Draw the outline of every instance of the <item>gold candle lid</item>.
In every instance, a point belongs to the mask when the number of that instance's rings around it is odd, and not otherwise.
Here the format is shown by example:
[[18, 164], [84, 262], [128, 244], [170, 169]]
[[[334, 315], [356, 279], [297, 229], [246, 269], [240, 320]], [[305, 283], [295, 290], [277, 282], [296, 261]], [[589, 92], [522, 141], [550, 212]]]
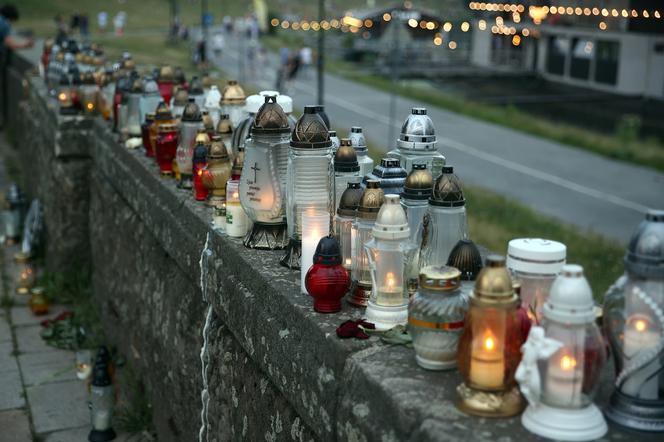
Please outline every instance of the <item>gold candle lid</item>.
[[421, 288], [444, 292], [448, 292], [456, 290], [460, 285], [461, 272], [456, 268], [449, 266], [427, 266], [421, 269], [419, 276], [419, 285]]
[[493, 306], [502, 305], [506, 306], [518, 304], [518, 298], [515, 293], [513, 283], [505, 263], [505, 257], [498, 255], [489, 255], [486, 259], [485, 266], [480, 272], [477, 278], [471, 297], [471, 302], [477, 305], [489, 305]]
[[28, 263], [30, 260], [30, 255], [26, 253], [21, 251], [14, 254], [14, 261], [21, 264]]

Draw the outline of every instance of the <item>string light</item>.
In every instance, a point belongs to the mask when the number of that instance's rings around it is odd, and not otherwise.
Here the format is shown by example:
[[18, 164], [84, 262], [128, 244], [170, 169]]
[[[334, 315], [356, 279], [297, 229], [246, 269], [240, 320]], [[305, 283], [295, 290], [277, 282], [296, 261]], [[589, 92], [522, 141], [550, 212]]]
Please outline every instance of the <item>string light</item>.
[[446, 22], [443, 27], [443, 30], [446, 32], [450, 32], [453, 26], [452, 25], [450, 22]]
[[468, 32], [470, 26], [468, 22], [464, 22], [461, 24], [461, 28], [462, 32]]
[[[604, 8], [600, 9], [596, 7], [591, 8], [585, 7], [559, 6], [531, 6], [528, 7], [529, 11], [546, 8], [547, 12], [556, 15], [597, 16], [601, 15], [604, 17], [617, 17], [621, 16], [625, 18], [661, 18], [661, 13], [657, 10], [650, 11], [646, 10], [639, 11], [635, 9], [628, 10], [628, 9], [619, 10], [614, 8], [610, 9]], [[468, 7], [472, 10], [520, 13], [524, 12], [525, 8], [524, 4], [510, 3], [478, 2], [469, 2]]]
[[454, 41], [450, 41], [448, 44], [449, 49], [454, 50], [457, 48], [457, 43]]

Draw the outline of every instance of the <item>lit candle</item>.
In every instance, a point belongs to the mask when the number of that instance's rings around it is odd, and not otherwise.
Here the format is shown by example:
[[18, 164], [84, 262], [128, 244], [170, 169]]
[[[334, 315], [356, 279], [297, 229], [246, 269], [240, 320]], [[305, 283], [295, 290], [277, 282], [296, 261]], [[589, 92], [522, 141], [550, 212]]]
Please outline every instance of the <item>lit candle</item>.
[[247, 233], [249, 229], [249, 220], [240, 202], [239, 195], [239, 180], [229, 180], [227, 184], [227, 195], [226, 208], [225, 225], [226, 233], [231, 237], [244, 237]]
[[395, 273], [387, 271], [385, 283], [378, 291], [378, 298], [381, 305], [388, 306], [395, 306], [402, 305], [404, 301], [403, 298], [403, 284], [397, 280]]
[[308, 294], [305, 285], [305, 279], [307, 272], [313, 263], [313, 259], [316, 248], [321, 238], [329, 235], [330, 223], [330, 214], [327, 212], [311, 210], [305, 210], [302, 214], [302, 238], [301, 261], [301, 293]]
[[470, 372], [469, 377], [471, 382], [479, 388], [493, 389], [497, 389], [503, 386], [505, 363], [503, 355], [503, 347], [502, 343], [498, 342], [491, 330], [486, 330], [482, 335], [475, 339], [473, 343], [473, 348], [470, 365]]
[[577, 408], [581, 407], [581, 395], [583, 376], [582, 370], [583, 366], [582, 361], [578, 361], [573, 355], [567, 354], [564, 350], [550, 358], [548, 366], [548, 371], [545, 379], [546, 383], [544, 400], [549, 404], [562, 406], [570, 408]]
[[[638, 356], [639, 353], [651, 350], [658, 346], [662, 338], [659, 332], [649, 327], [650, 320], [643, 315], [634, 315], [627, 320], [624, 335], [624, 351], [625, 365]], [[661, 364], [658, 358], [654, 358], [650, 363], [631, 375], [627, 377], [621, 388], [623, 393], [643, 399], [650, 399], [654, 400], [658, 399], [658, 393], [659, 377], [655, 374], [661, 370]]]

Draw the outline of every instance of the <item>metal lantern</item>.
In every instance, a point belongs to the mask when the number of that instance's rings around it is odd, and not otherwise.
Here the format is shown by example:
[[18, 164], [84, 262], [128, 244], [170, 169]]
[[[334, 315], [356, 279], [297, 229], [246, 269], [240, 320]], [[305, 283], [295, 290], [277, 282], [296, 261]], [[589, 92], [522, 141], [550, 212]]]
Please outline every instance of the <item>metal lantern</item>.
[[174, 77], [174, 71], [172, 67], [167, 65], [161, 67], [157, 80], [158, 88], [164, 102], [169, 103], [171, 102], [175, 78]]
[[364, 247], [373, 237], [373, 229], [376, 218], [385, 197], [383, 192], [379, 186], [379, 182], [375, 180], [371, 180], [366, 183], [366, 187], [359, 202], [357, 210], [357, 216], [354, 229], [355, 233], [355, 237], [353, 242], [352, 259], [352, 269], [351, 276], [352, 282], [351, 293], [347, 300], [351, 305], [359, 307], [365, 307], [371, 294], [372, 281], [368, 258], [367, 254]]
[[[195, 200], [199, 201], [203, 201], [207, 200], [208, 194], [208, 188], [204, 185], [203, 178], [204, 173], [207, 167], [207, 162], [210, 143], [210, 139], [205, 132], [197, 136], [192, 155], [192, 186]], [[227, 177], [223, 180], [223, 184], [225, 184]], [[225, 199], [225, 191], [223, 196]]]
[[104, 362], [96, 362], [94, 367], [92, 381], [90, 391], [91, 431], [88, 436], [88, 440], [92, 442], [107, 442], [115, 439], [116, 434], [112, 427], [112, 422], [114, 403], [114, 390], [111, 377], [109, 373], [109, 368]]
[[59, 109], [59, 113], [62, 115], [69, 115], [76, 114], [77, 110], [74, 105], [74, 100], [75, 90], [67, 74], [63, 74], [60, 79], [59, 84], [57, 91], [57, 97]]
[[179, 141], [176, 156], [176, 160], [180, 176], [180, 186], [185, 189], [191, 189], [192, 185], [192, 158], [195, 141], [200, 129], [203, 129], [202, 116], [199, 107], [191, 98], [181, 118]]
[[307, 211], [312, 211], [332, 213], [334, 204], [333, 197], [333, 176], [331, 146], [328, 130], [322, 119], [317, 113], [316, 106], [305, 106], [304, 112], [293, 130], [291, 138], [288, 158], [287, 187], [287, 214], [289, 241], [286, 255], [280, 261], [282, 265], [292, 269], [300, 269], [301, 240], [303, 235], [302, 226], [302, 212]]
[[[201, 173], [202, 182], [209, 192], [208, 203], [212, 208], [213, 214], [213, 221], [216, 227], [224, 229], [226, 225], [227, 209], [226, 197], [227, 183], [231, 175], [231, 163], [227, 153], [227, 149], [219, 135], [215, 135], [212, 140], [207, 158], [207, 167]], [[235, 199], [239, 207], [239, 194]]]
[[221, 136], [223, 142], [227, 149], [228, 154], [231, 161], [235, 159], [235, 154], [233, 150], [232, 142], [233, 140], [233, 132], [234, 130], [230, 122], [229, 116], [226, 114], [222, 114], [219, 118], [216, 128], [216, 132]]
[[602, 437], [608, 429], [601, 412], [592, 402], [600, 381], [606, 360], [605, 344], [595, 321], [594, 303], [590, 287], [583, 273], [583, 267], [576, 265], [565, 265], [553, 284], [543, 307], [543, 318], [541, 327], [533, 326], [526, 342], [522, 347], [523, 357], [515, 376], [529, 405], [522, 417], [522, 423], [531, 432], [550, 439], [568, 441], [594, 440]]
[[30, 291], [31, 295], [30, 299], [28, 303], [30, 309], [33, 314], [37, 316], [48, 314], [50, 304], [47, 296], [43, 287], [35, 287]]
[[417, 287], [417, 268], [413, 265], [416, 254], [417, 248], [409, 239], [410, 233], [405, 212], [401, 206], [398, 195], [388, 194], [378, 213], [372, 229], [372, 238], [364, 247], [368, 259], [372, 283], [372, 289], [366, 312], [367, 321], [375, 324], [376, 330], [386, 330], [398, 325], [406, 325], [408, 318], [408, 304], [411, 287]]
[[403, 124], [397, 143], [397, 148], [387, 153], [387, 155], [400, 161], [401, 166], [409, 172], [412, 170], [414, 164], [424, 163], [431, 172], [433, 177], [437, 177], [442, 172], [442, 168], [445, 164], [445, 158], [436, 148], [437, 143], [434, 125], [425, 108], [421, 108], [415, 107]]
[[9, 188], [5, 197], [4, 228], [5, 240], [7, 244], [16, 244], [21, 238], [23, 220], [27, 207], [27, 201], [24, 194], [16, 183], [12, 183]]
[[491, 255], [487, 258], [485, 267], [480, 271], [470, 298], [470, 307], [465, 320], [465, 329], [459, 342], [457, 363], [464, 382], [457, 387], [458, 398], [457, 407], [468, 414], [489, 417], [509, 417], [520, 413], [524, 404], [514, 377], [517, 367], [521, 360], [521, 347], [526, 339], [521, 333], [517, 315], [518, 299], [514, 292], [512, 281], [502, 256]]
[[185, 108], [189, 101], [189, 95], [186, 89], [180, 86], [175, 86], [173, 96], [171, 99], [170, 104], [174, 118], [181, 118]]
[[352, 148], [349, 138], [341, 140], [339, 149], [334, 154], [334, 183], [335, 203], [334, 208], [338, 207], [343, 193], [346, 189], [351, 181], [359, 181], [359, 164], [354, 149]]
[[464, 327], [464, 318], [468, 309], [468, 298], [461, 292], [461, 272], [454, 267], [440, 266], [432, 266], [421, 269], [417, 291], [410, 301], [408, 311], [408, 331], [412, 338], [418, 365], [428, 370], [440, 370], [456, 368], [457, 351], [458, 343]]
[[447, 266], [456, 267], [461, 273], [461, 289], [465, 296], [470, 296], [475, 281], [483, 266], [481, 254], [474, 242], [468, 239], [461, 239], [455, 246], [450, 253], [447, 262]]
[[452, 249], [460, 239], [468, 238], [468, 231], [464, 196], [460, 181], [454, 173], [452, 166], [444, 166], [442, 174], [435, 180], [426, 215], [423, 221], [423, 234], [419, 262], [420, 268], [432, 265], [442, 265], [446, 263]]
[[664, 210], [650, 210], [631, 238], [624, 261], [625, 272], [606, 293], [604, 305], [604, 330], [612, 349], [616, 368], [615, 390], [611, 397], [609, 406], [605, 413], [610, 420], [622, 426], [643, 431], [664, 431]]
[[428, 200], [431, 196], [433, 184], [432, 176], [426, 168], [426, 164], [414, 164], [412, 170], [408, 175], [404, 183], [401, 195], [401, 204], [406, 213], [410, 230], [410, 238], [413, 243], [419, 246], [421, 244], [423, 220], [428, 208]]
[[143, 92], [143, 83], [140, 78], [136, 78], [133, 82], [131, 87], [128, 92], [127, 97], [127, 116], [123, 132], [130, 138], [141, 137], [141, 123], [142, 121], [140, 113], [140, 103]]
[[213, 119], [212, 118], [209, 113], [205, 110], [204, 109], [201, 113], [203, 126], [205, 131], [211, 139], [216, 134], [216, 130]]
[[333, 155], [336, 154], [337, 149], [340, 147], [340, 140], [338, 136], [337, 137], [337, 132], [333, 130], [329, 130], [330, 140], [332, 144], [332, 151]]
[[215, 128], [218, 126], [221, 114], [221, 108], [220, 104], [222, 96], [221, 93], [216, 85], [211, 85], [210, 90], [206, 93], [203, 108], [208, 111], [213, 121], [213, 124]]
[[315, 109], [315, 113], [316, 113], [320, 116], [328, 130], [328, 133], [331, 126], [330, 121], [328, 115], [326, 114], [325, 109], [323, 105], [314, 105]]
[[244, 109], [246, 99], [246, 95], [243, 89], [236, 80], [228, 80], [223, 90], [221, 102], [221, 112], [229, 115], [233, 127], [238, 127], [240, 123], [246, 116]]
[[308, 294], [314, 298], [314, 310], [320, 313], [333, 313], [341, 310], [341, 300], [349, 288], [350, 280], [348, 271], [343, 267], [340, 249], [337, 239], [333, 236], [329, 235], [320, 239], [315, 251], [313, 258], [313, 265], [310, 266], [305, 277], [305, 283]]
[[193, 76], [188, 89], [189, 99], [193, 99], [200, 109], [203, 109], [205, 104], [205, 94], [201, 80], [197, 76]]
[[81, 84], [78, 89], [79, 96], [83, 111], [88, 114], [92, 114], [97, 112], [98, 96], [99, 88], [92, 73], [86, 73], [81, 76]]
[[512, 277], [520, 282], [520, 294], [522, 305], [526, 310], [532, 322], [539, 322], [542, 316], [542, 308], [548, 296], [551, 285], [565, 263], [566, 257], [566, 246], [559, 242], [544, 239], [532, 238], [512, 239], [508, 244], [507, 261], [507, 266], [510, 270]]
[[286, 226], [286, 185], [288, 162], [288, 143], [290, 139], [290, 130], [288, 118], [276, 101], [276, 97], [268, 96], [256, 115], [251, 131], [251, 138], [245, 143], [244, 165], [240, 182], [240, 198], [243, 208], [253, 223], [253, 228], [244, 241], [245, 247], [261, 249], [282, 249], [286, 247], [288, 238]]
[[364, 176], [363, 183], [370, 179], [379, 181], [381, 187], [386, 194], [390, 193], [399, 195], [402, 191], [408, 173], [400, 166], [398, 160], [390, 158], [382, 158], [380, 164], [375, 167], [372, 172]]
[[157, 83], [152, 77], [146, 77], [143, 82], [143, 89], [139, 104], [140, 112], [140, 121], [145, 121], [147, 113], [154, 113], [157, 107], [162, 100]]
[[374, 162], [368, 154], [368, 149], [362, 127], [356, 126], [352, 126], [349, 135], [352, 145], [356, 152], [358, 162], [360, 166], [360, 176], [363, 177], [372, 172], [374, 168]]
[[359, 177], [357, 182], [349, 182], [346, 189], [342, 195], [336, 213], [334, 221], [335, 231], [335, 235], [339, 242], [342, 259], [342, 265], [350, 272], [352, 268], [353, 255], [355, 235], [355, 222], [357, 213], [357, 209], [364, 191], [360, 188]]

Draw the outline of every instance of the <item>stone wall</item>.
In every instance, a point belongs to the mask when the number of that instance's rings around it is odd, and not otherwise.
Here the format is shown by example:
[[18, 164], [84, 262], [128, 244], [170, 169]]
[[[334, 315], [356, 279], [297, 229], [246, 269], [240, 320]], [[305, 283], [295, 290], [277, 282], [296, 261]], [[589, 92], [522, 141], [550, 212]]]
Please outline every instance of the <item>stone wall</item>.
[[[209, 440], [348, 440], [352, 441], [517, 440], [534, 439], [520, 424], [519, 418], [496, 420], [470, 418], [454, 408], [455, 388], [462, 381], [457, 372], [433, 373], [417, 368], [411, 348], [385, 345], [374, 337], [367, 341], [343, 341], [336, 338], [335, 329], [344, 320], [361, 317], [362, 312], [345, 304], [341, 313], [326, 315], [314, 313], [309, 298], [299, 292], [299, 273], [278, 266], [281, 253], [253, 251], [209, 228], [210, 212], [203, 204], [195, 202], [190, 193], [177, 189], [172, 181], [159, 177], [155, 162], [139, 152], [123, 148], [104, 120], [57, 116], [40, 79], [30, 78], [31, 94], [20, 106], [17, 151], [26, 171], [30, 191], [44, 200], [49, 239], [47, 264], [56, 268], [74, 263], [80, 257], [92, 263], [94, 295], [100, 304], [109, 338], [133, 361], [147, 385], [160, 441], [196, 441], [200, 424], [202, 377], [200, 354], [206, 317], [209, 364]], [[625, 436], [612, 429], [610, 439]]]

